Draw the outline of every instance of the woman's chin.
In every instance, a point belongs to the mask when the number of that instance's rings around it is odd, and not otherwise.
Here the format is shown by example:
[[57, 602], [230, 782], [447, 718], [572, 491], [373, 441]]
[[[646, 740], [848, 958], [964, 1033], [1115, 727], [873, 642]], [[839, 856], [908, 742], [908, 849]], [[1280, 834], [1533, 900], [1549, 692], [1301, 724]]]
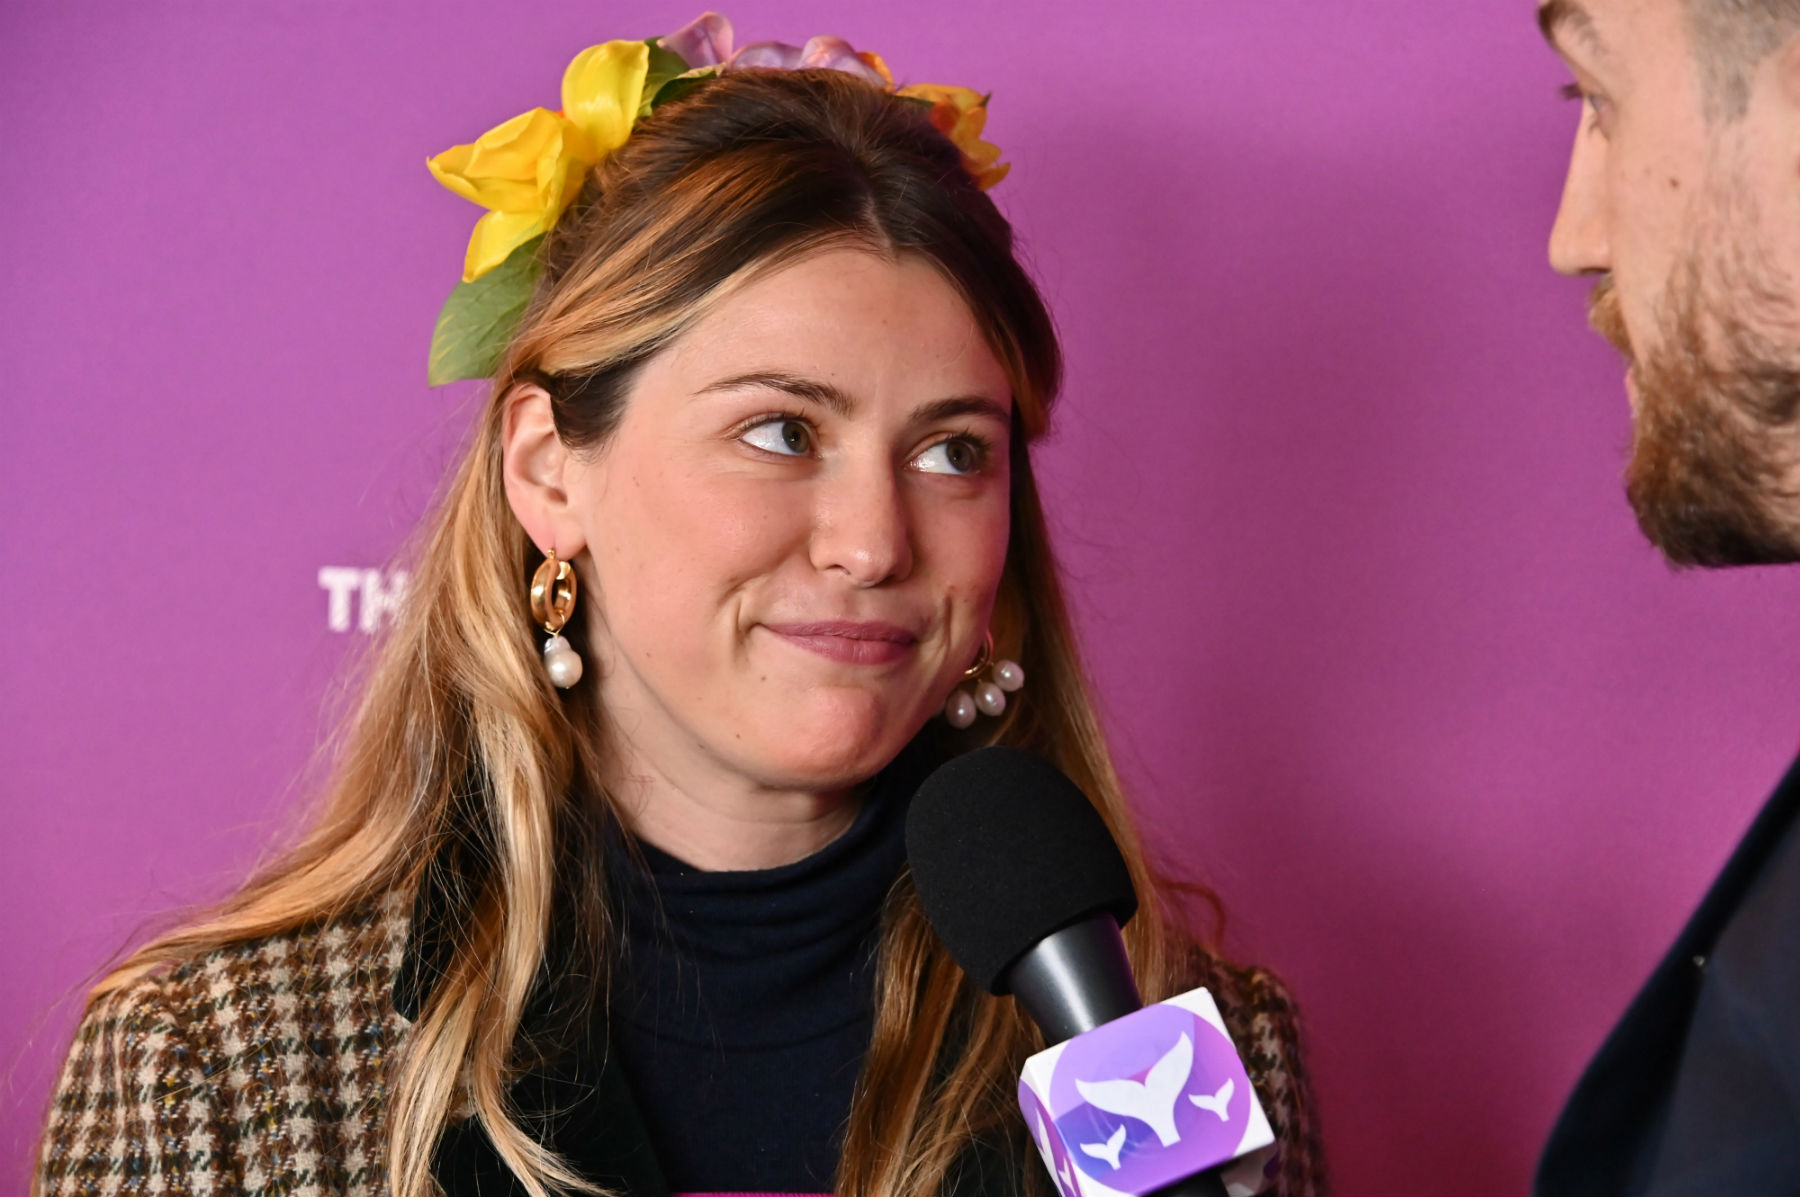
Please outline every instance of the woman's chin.
[[790, 778], [795, 788], [838, 788], [859, 783], [883, 769], [917, 733], [923, 721], [910, 709], [898, 709], [883, 697], [865, 691], [812, 691], [790, 708], [793, 718], [785, 718], [767, 733], [763, 745], [771, 772]]

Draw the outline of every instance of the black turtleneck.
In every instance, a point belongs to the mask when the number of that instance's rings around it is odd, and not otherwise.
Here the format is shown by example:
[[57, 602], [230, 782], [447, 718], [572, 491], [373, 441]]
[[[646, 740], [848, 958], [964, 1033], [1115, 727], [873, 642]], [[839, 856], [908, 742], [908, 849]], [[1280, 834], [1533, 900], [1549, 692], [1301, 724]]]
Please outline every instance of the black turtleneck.
[[643, 843], [641, 864], [617, 841], [608, 847], [626, 953], [614, 975], [611, 1036], [669, 1186], [673, 1192], [830, 1192], [855, 1084], [871, 1037], [875, 958], [883, 900], [903, 868], [905, 807], [929, 763], [915, 746], [879, 776], [848, 831], [801, 862], [767, 870], [704, 872]]
[[[521, 1076], [510, 1094], [520, 1124], [590, 1181], [641, 1197], [687, 1192], [829, 1192], [854, 1088], [871, 1036], [875, 955], [884, 898], [904, 867], [904, 820], [912, 794], [943, 755], [922, 736], [875, 779], [850, 829], [804, 861], [770, 870], [706, 873], [643, 844], [630, 850], [613, 831], [601, 831], [623, 950], [591, 1021], [559, 1032], [543, 1020], [560, 999], [553, 988], [538, 993], [524, 1023], [548, 1054]], [[489, 860], [478, 836], [469, 852], [442, 852], [421, 884], [392, 1001], [404, 1018], [416, 1019], [449, 958], [464, 913], [460, 895]], [[525, 1192], [472, 1118], [447, 1125], [433, 1163], [435, 1178], [446, 1193], [509, 1197]], [[568, 971], [547, 957], [547, 976]]]

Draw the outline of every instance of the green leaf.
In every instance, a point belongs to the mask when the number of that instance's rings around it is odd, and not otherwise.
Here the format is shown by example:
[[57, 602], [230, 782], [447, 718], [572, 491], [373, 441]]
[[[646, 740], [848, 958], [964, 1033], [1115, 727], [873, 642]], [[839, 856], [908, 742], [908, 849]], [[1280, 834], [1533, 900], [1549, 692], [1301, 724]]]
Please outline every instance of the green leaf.
[[428, 380], [432, 387], [463, 379], [491, 378], [528, 304], [542, 267], [537, 251], [543, 239], [542, 235], [520, 245], [499, 265], [473, 282], [459, 282], [444, 304], [437, 321], [430, 346]]
[[661, 105], [685, 95], [707, 80], [718, 76], [719, 70], [715, 65], [686, 71], [662, 82], [655, 94], [646, 89], [647, 100], [643, 112], [648, 112]]
[[680, 55], [663, 47], [660, 38], [645, 39], [649, 50], [648, 69], [642, 92], [642, 101], [638, 112], [639, 116], [647, 115], [653, 107], [659, 90], [669, 81], [688, 72], [688, 64]]

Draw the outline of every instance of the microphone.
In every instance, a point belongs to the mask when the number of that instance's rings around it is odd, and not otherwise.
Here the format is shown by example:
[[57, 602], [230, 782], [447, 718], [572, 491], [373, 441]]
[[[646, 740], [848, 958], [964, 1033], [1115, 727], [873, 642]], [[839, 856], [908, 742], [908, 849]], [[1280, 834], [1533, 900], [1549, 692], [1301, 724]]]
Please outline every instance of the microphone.
[[908, 813], [905, 844], [916, 889], [931, 927], [971, 980], [996, 995], [1014, 994], [1052, 1046], [1028, 1060], [1018, 1095], [1028, 1128], [1064, 1197], [1098, 1197], [1118, 1193], [1181, 1197], [1221, 1197], [1255, 1192], [1274, 1136], [1211, 996], [1203, 988], [1144, 1008], [1120, 932], [1138, 908], [1128, 869], [1100, 814], [1067, 776], [1034, 753], [992, 746], [957, 757], [936, 770], [917, 791]]

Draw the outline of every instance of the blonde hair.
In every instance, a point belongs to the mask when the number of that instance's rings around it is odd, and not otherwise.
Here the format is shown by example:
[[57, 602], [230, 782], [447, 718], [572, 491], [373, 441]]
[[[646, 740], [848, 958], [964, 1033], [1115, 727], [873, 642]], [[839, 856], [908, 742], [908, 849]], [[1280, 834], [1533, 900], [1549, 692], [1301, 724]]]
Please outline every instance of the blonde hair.
[[[916, 105], [832, 71], [727, 75], [656, 111], [595, 172], [543, 247], [545, 274], [505, 357], [472, 444], [422, 538], [408, 603], [376, 658], [317, 820], [299, 842], [212, 913], [141, 948], [95, 986], [90, 1003], [161, 967], [238, 941], [294, 931], [384, 894], [413, 892], [432, 869], [451, 869], [460, 913], [390, 1083], [388, 1179], [394, 1193], [432, 1192], [432, 1154], [450, 1119], [473, 1112], [501, 1158], [531, 1193], [593, 1189], [511, 1116], [507, 1088], [531, 1062], [520, 1021], [549, 951], [587, 950], [581, 975], [598, 979], [565, 1010], [580, 1018], [604, 992], [605, 946], [614, 939], [595, 842], [595, 818], [617, 818], [596, 779], [605, 725], [590, 685], [559, 694], [545, 678], [527, 608], [524, 583], [540, 559], [510, 511], [501, 479], [502, 415], [508, 393], [528, 380], [551, 392], [559, 435], [577, 447], [605, 441], [639, 365], [680, 334], [719, 296], [755, 272], [831, 245], [929, 259], [965, 298], [1015, 388], [1012, 533], [992, 625], [999, 650], [1023, 663], [1032, 688], [1005, 716], [961, 741], [1023, 746], [1057, 763], [1088, 794], [1117, 837], [1144, 901], [1125, 938], [1147, 999], [1178, 990], [1190, 950], [1156, 892], [1092, 705], [1063, 599], [1026, 446], [1044, 432], [1061, 373], [1049, 314], [1013, 253], [1011, 231]], [[943, 1187], [966, 1148], [993, 1135], [1017, 1143], [1014, 1085], [1021, 1063], [1042, 1041], [1014, 1003], [974, 989], [936, 941], [904, 876], [884, 908], [872, 1039], [854, 1099], [835, 1188], [843, 1194], [923, 1194]]]

